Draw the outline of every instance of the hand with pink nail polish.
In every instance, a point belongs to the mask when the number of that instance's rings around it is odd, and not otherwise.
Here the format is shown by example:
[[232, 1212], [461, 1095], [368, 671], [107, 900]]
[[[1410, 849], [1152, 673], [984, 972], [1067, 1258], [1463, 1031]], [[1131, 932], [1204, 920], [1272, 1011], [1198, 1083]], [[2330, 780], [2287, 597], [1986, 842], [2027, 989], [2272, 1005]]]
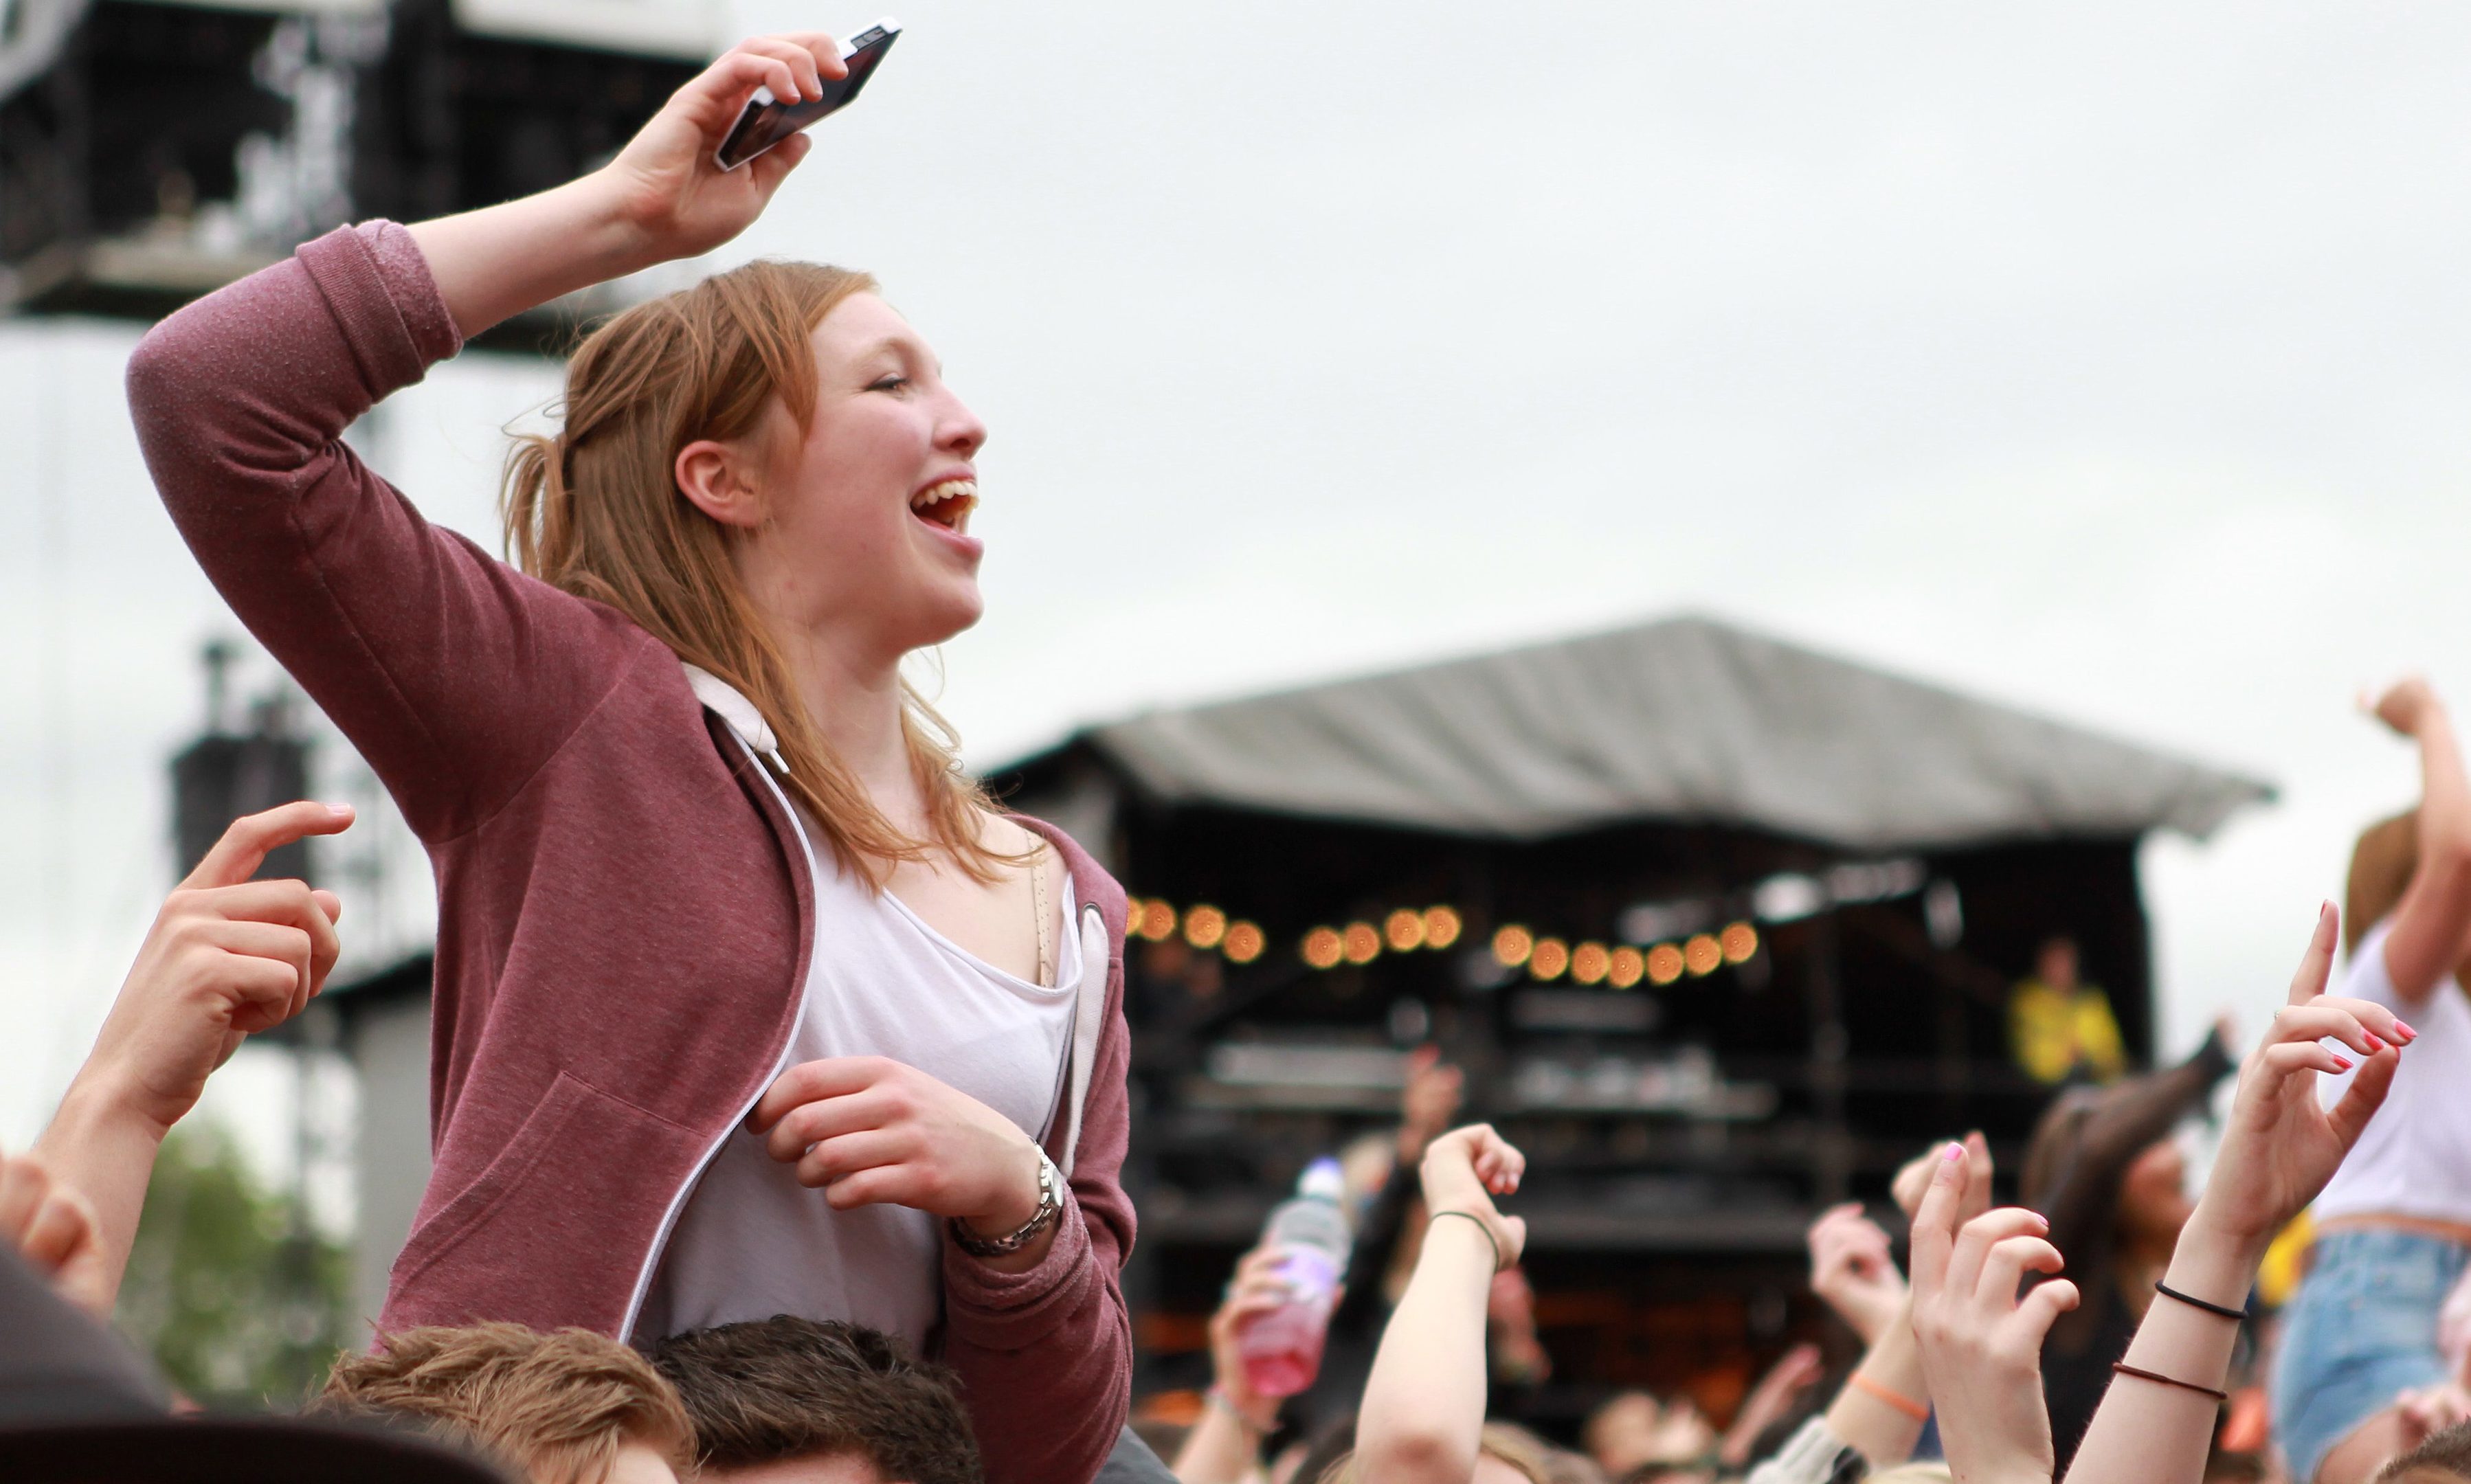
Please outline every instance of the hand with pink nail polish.
[[[2274, 1235], [2319, 1193], [2385, 1098], [2409, 1034], [2387, 1009], [2369, 1001], [2324, 995], [2337, 937], [2337, 915], [2327, 904], [2282, 1008], [2244, 1064], [2219, 1155], [2189, 1227], [2196, 1240], [2219, 1242], [2244, 1272], [2251, 1268]], [[2315, 1077], [2347, 1072], [2360, 1068], [2345, 1096], [2329, 1110], [2319, 1100]], [[2327, 1044], [2349, 1048], [2350, 1056]]]
[[2022, 1208], [2004, 1208], [1974, 1215], [1967, 1208], [1968, 1160], [1963, 1145], [1950, 1143], [1936, 1164], [1912, 1225], [1912, 1325], [1952, 1476], [1968, 1484], [2049, 1484], [2056, 1457], [2040, 1366], [2042, 1347], [2054, 1321], [2079, 1304], [2073, 1283], [2056, 1277], [2020, 1292], [2027, 1274], [2055, 1275], [2064, 1266], [2043, 1215]]

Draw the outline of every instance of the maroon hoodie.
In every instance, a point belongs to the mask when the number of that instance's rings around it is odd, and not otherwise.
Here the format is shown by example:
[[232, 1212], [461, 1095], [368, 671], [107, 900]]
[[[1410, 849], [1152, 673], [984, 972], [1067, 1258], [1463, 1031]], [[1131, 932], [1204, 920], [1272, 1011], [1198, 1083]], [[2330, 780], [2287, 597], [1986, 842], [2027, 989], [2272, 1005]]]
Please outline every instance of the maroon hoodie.
[[[765, 1085], [790, 1036], [812, 947], [813, 887], [793, 825], [736, 734], [700, 705], [676, 656], [619, 611], [543, 585], [426, 520], [340, 441], [345, 426], [461, 345], [411, 234], [380, 222], [328, 234], [281, 263], [188, 307], [154, 329], [131, 356], [128, 389], [144, 455], [173, 519], [232, 610], [304, 687], [382, 777], [434, 860], [439, 903], [432, 1057], [433, 1173], [380, 1320], [385, 1328], [503, 1320], [624, 1334], [678, 1200]], [[1125, 895], [1072, 841], [1043, 826], [1112, 944], [1103, 1011], [1087, 1017], [1086, 1098], [1056, 1122], [1072, 1194], [1047, 1258], [1027, 1273], [997, 1274], [946, 1242], [944, 1357], [960, 1374], [992, 1481], [1090, 1480], [1107, 1456], [1128, 1410], [1131, 1341], [1118, 1278], [1136, 1225], [1118, 1178], [1128, 1132], [1122, 980]]]

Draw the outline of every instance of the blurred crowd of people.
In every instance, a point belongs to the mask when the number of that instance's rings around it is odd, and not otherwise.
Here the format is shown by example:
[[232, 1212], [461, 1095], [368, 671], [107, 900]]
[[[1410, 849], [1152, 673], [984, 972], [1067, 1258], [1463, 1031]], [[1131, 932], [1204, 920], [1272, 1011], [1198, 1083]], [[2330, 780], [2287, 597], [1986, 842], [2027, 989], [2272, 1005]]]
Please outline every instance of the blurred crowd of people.
[[[1294, 1300], [1299, 1269], [1276, 1237], [1238, 1260], [1209, 1330], [1213, 1378], [1196, 1421], [1140, 1428], [1168, 1463], [1127, 1442], [1099, 1475], [1214, 1484], [1352, 1480], [1559, 1484], [1836, 1484], [1856, 1479], [2315, 1480], [2326, 1484], [2471, 1478], [2471, 1173], [2454, 1109], [2471, 1021], [2455, 975], [2471, 941], [2471, 791], [2444, 709], [2415, 681], [2381, 697], [2376, 714], [2420, 745], [2424, 801], [2362, 836], [2347, 894], [2354, 929], [2341, 993], [2328, 993], [2342, 919], [2324, 907], [2280, 1014], [2239, 1063], [2224, 1024], [2178, 1066], [2061, 1090], [2035, 1129], [2013, 1206], [1995, 1206], [1989, 1143], [1976, 1132], [1920, 1152], [1893, 1181], [1895, 1236], [1855, 1203], [1825, 1211], [1809, 1229], [1810, 1289], [1862, 1344], [1860, 1361], [1827, 1388], [1815, 1346], [1789, 1349], [1721, 1427], [1683, 1398], [1626, 1392], [1601, 1405], [1577, 1438], [1552, 1441], [1521, 1425], [1519, 1396], [1551, 1369], [1519, 1261], [1527, 1234], [1514, 1208], [1525, 1158], [1486, 1124], [1455, 1126], [1464, 1079], [1428, 1048], [1411, 1058], [1399, 1128], [1345, 1151], [1353, 1238], [1308, 1384], [1264, 1395], [1242, 1348], [1246, 1323]], [[167, 1460], [223, 1430], [313, 1471], [341, 1444], [415, 1478], [496, 1468], [540, 1484], [647, 1484], [660, 1480], [976, 1481], [1006, 1440], [975, 1425], [954, 1374], [880, 1329], [785, 1313], [642, 1339], [500, 1320], [390, 1330], [367, 1353], [343, 1355], [301, 1420], [165, 1422], [176, 1402], [105, 1335], [156, 1150], [239, 1041], [299, 1013], [337, 958], [341, 902], [300, 883], [251, 879], [270, 850], [350, 825], [350, 811], [306, 801], [239, 821], [165, 904], [86, 1061], [36, 1150], [0, 1161], [0, 1306], [15, 1356], [0, 1374], [0, 1465], [145, 1440]], [[2193, 1200], [2178, 1130], [2237, 1072], [2218, 1153]]]

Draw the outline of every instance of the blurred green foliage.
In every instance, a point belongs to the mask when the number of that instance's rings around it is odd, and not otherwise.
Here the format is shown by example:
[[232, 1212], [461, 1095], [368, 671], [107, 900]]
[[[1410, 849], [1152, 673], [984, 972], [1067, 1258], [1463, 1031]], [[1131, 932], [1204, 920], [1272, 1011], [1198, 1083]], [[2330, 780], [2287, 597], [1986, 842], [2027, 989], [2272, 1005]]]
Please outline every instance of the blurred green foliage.
[[118, 1308], [119, 1323], [157, 1360], [176, 1387], [209, 1408], [292, 1408], [320, 1385], [335, 1355], [347, 1342], [349, 1264], [346, 1249], [318, 1234], [292, 1192], [269, 1190], [255, 1178], [227, 1135], [209, 1126], [176, 1131], [165, 1144], [151, 1187]]

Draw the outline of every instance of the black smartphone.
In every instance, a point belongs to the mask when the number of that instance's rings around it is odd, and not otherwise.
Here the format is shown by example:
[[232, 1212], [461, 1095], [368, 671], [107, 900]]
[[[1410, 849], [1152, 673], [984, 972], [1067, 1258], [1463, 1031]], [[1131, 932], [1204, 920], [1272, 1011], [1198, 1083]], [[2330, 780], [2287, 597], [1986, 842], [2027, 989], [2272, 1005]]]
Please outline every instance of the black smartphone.
[[823, 79], [821, 96], [789, 106], [773, 100], [768, 90], [759, 89], [716, 153], [716, 162], [724, 171], [735, 169], [855, 100], [901, 31], [897, 23], [887, 17], [847, 42], [840, 53], [848, 72], [842, 80]]

